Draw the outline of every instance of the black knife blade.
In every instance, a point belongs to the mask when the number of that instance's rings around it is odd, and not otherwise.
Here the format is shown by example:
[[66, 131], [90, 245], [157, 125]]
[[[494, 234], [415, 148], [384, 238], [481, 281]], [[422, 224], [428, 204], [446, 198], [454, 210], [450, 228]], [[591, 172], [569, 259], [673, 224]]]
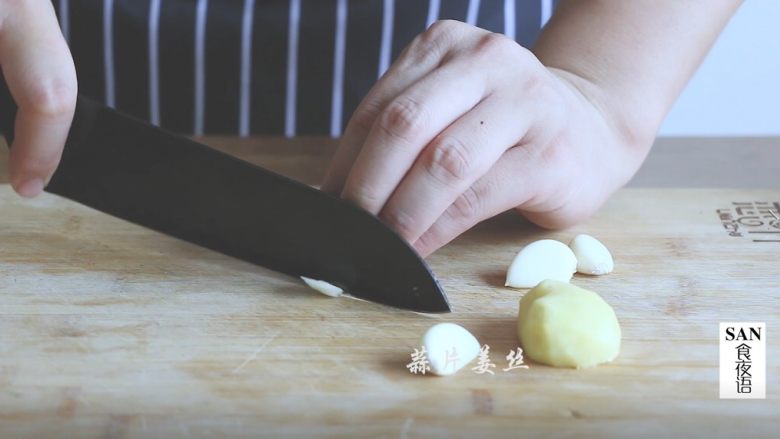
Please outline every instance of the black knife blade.
[[[230, 256], [296, 277], [301, 276], [322, 280], [342, 287], [351, 295], [371, 301], [413, 311], [433, 313], [450, 311], [447, 299], [426, 264], [404, 240], [371, 214], [343, 200], [180, 136], [172, 134], [79, 96], [73, 124], [58, 168], [45, 190], [111, 215]], [[0, 92], [0, 130], [12, 139], [15, 106], [6, 89]]]

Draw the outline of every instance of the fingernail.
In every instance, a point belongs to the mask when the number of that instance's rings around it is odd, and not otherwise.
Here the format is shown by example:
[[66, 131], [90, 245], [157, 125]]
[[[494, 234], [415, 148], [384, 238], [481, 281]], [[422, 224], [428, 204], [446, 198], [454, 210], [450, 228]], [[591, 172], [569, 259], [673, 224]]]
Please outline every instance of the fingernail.
[[38, 195], [43, 191], [44, 185], [43, 179], [35, 178], [34, 179], [28, 180], [21, 184], [18, 189], [18, 193], [22, 196], [26, 198], [30, 198], [34, 197]]

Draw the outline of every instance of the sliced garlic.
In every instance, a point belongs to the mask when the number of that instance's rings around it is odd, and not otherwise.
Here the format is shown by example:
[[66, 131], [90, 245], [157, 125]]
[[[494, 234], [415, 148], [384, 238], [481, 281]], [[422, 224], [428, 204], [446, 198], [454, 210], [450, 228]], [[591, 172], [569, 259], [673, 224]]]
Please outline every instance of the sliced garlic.
[[440, 323], [430, 327], [421, 340], [426, 352], [426, 357], [430, 364], [431, 372], [441, 376], [452, 375], [472, 361], [480, 353], [480, 345], [476, 338], [467, 330], [461, 326], [453, 323]]
[[606, 246], [592, 236], [581, 234], [575, 237], [569, 245], [577, 259], [577, 272], [590, 275], [602, 275], [612, 272], [614, 268], [614, 263], [613, 258]]
[[505, 285], [516, 288], [532, 288], [545, 279], [552, 279], [565, 282], [569, 282], [576, 270], [577, 264], [577, 259], [571, 249], [563, 243], [555, 240], [546, 239], [533, 242], [522, 249], [514, 259], [508, 270]]
[[301, 276], [301, 278], [308, 286], [317, 291], [323, 294], [333, 297], [337, 297], [343, 294], [343, 289], [327, 282], [321, 280], [317, 280]]

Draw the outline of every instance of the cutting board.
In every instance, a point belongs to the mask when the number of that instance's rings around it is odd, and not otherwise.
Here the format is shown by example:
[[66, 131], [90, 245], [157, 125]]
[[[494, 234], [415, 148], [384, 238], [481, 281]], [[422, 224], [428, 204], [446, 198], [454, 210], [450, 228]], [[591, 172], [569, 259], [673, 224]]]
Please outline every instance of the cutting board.
[[[360, 301], [322, 296], [296, 280], [161, 235], [51, 195], [23, 201], [2, 184], [0, 198], [0, 436], [81, 437], [325, 436], [422, 437], [536, 436], [553, 431], [554, 437], [653, 436], [772, 436], [780, 427], [780, 231], [768, 224], [748, 226], [746, 203], [780, 201], [780, 191], [625, 189], [616, 194], [594, 218], [572, 229], [552, 232], [537, 228], [510, 213], [482, 224], [427, 259], [449, 297], [454, 313], [429, 317]], [[594, 234], [612, 250], [616, 261], [615, 273], [601, 277], [576, 276], [571, 282], [597, 292], [614, 307], [623, 329], [623, 349], [614, 363], [587, 370], [556, 369], [526, 361], [530, 368], [506, 371], [506, 355], [518, 346], [515, 330], [518, 301], [525, 291], [503, 288], [504, 272], [517, 251], [533, 240], [552, 237], [566, 242], [577, 233]], [[722, 321], [766, 321], [768, 336], [767, 400], [718, 400], [718, 324]], [[426, 328], [437, 322], [461, 323], [490, 348], [495, 374], [478, 374], [468, 368], [448, 378], [414, 375], [406, 367]]]

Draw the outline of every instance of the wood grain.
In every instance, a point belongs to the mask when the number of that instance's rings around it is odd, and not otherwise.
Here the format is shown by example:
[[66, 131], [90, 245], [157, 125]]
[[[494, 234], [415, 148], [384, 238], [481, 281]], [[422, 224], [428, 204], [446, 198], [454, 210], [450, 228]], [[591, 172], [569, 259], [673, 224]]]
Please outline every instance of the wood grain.
[[[776, 330], [780, 325], [780, 243], [760, 243], [726, 234], [715, 211], [735, 201], [779, 201], [780, 190], [714, 190], [624, 189], [595, 217], [581, 226], [558, 232], [543, 231], [509, 214], [482, 224], [428, 259], [448, 294], [455, 312], [442, 316], [429, 316], [396, 310], [361, 301], [329, 298], [308, 290], [301, 282], [171, 239], [51, 195], [22, 201], [3, 183], [0, 190], [0, 437], [350, 437], [574, 437], [639, 436], [772, 437], [780, 426], [780, 345]], [[490, 348], [497, 370], [506, 366], [505, 355], [518, 344], [515, 332], [517, 304], [523, 292], [502, 287], [504, 271], [517, 250], [530, 241], [543, 238], [569, 239], [581, 231], [600, 237], [615, 255], [616, 273], [601, 278], [576, 276], [573, 283], [599, 292], [615, 309], [624, 331], [622, 352], [614, 364], [582, 371], [551, 368], [530, 363], [531, 368], [480, 376], [467, 369], [449, 378], [412, 375], [404, 368], [425, 329], [437, 321], [459, 322]], [[718, 400], [718, 322], [731, 320], [765, 321], [768, 329], [768, 399], [759, 401]]]
[[[49, 195], [31, 202], [17, 199], [4, 184], [0, 192], [3, 220], [0, 224], [0, 436], [42, 437], [333, 436], [421, 437], [428, 436], [510, 436], [543, 434], [589, 436], [641, 435], [771, 436], [777, 428], [777, 342], [770, 337], [768, 401], [717, 401], [717, 322], [721, 320], [765, 320], [771, 329], [778, 323], [777, 247], [726, 237], [713, 210], [733, 201], [780, 198], [778, 191], [623, 191], [595, 218], [579, 228], [556, 233], [543, 232], [510, 215], [488, 222], [429, 259], [455, 306], [454, 315], [431, 317], [396, 311], [363, 302], [330, 299], [311, 293], [296, 281], [157, 235]], [[618, 272], [602, 279], [578, 278], [574, 282], [602, 293], [617, 310], [625, 331], [623, 353], [614, 365], [578, 372], [532, 365], [532, 369], [481, 377], [466, 370], [449, 379], [412, 376], [403, 368], [421, 333], [436, 320], [462, 323], [493, 349], [492, 359], [502, 368], [503, 354], [517, 344], [514, 334], [515, 308], [521, 293], [502, 288], [503, 272], [514, 252], [527, 241], [549, 236], [567, 239], [580, 230], [595, 234], [609, 244], [618, 259]], [[661, 139], [632, 185], [776, 187], [777, 139], [705, 140]], [[319, 181], [336, 142], [328, 139], [209, 139], [210, 145], [313, 185]], [[5, 181], [6, 154], [0, 153], [0, 181]]]

